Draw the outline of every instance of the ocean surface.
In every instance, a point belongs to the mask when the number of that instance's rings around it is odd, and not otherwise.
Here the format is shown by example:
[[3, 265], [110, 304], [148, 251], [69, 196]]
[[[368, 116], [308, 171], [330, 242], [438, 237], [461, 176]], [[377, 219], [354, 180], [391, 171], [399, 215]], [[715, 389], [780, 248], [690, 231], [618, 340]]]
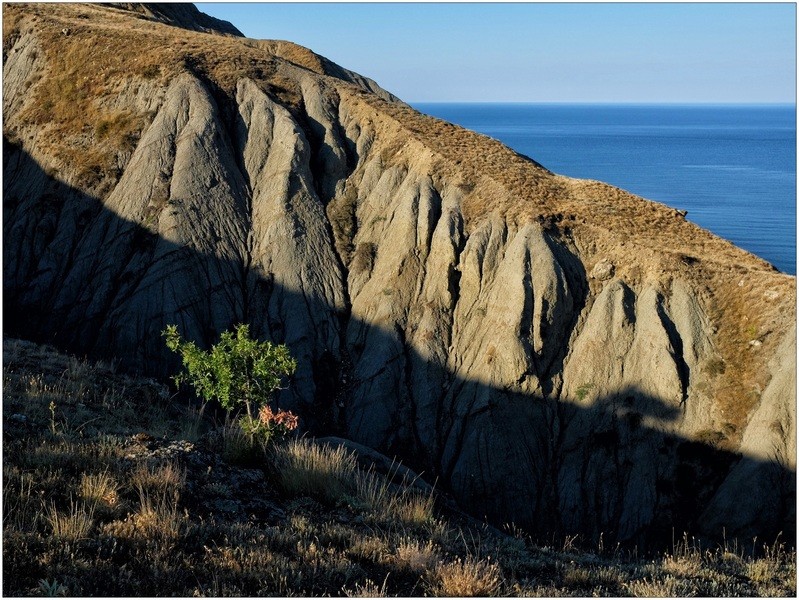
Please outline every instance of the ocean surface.
[[559, 174], [607, 182], [643, 197], [688, 211], [688, 219], [770, 262], [783, 272], [796, 275], [796, 119], [793, 105], [624, 105], [415, 103], [415, 109], [494, 138]]

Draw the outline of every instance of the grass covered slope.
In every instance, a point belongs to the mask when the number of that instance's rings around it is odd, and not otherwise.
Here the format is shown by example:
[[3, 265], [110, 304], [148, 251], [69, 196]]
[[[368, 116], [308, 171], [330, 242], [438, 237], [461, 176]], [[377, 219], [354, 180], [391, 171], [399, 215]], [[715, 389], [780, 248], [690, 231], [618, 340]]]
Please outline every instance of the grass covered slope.
[[699, 550], [688, 539], [676, 544], [671, 553], [644, 560], [614, 549], [576, 550], [579, 540], [569, 539], [553, 548], [536, 545], [523, 535], [506, 535], [446, 510], [446, 502], [407, 477], [390, 480], [372, 470], [362, 470], [351, 452], [304, 439], [254, 449], [232, 427], [214, 426], [188, 406], [178, 403], [159, 382], [118, 375], [112, 365], [88, 363], [27, 342], [5, 338], [3, 346], [3, 595], [138, 596], [323, 596], [489, 596], [500, 595], [571, 596], [795, 596], [795, 553], [786, 553], [779, 545]]

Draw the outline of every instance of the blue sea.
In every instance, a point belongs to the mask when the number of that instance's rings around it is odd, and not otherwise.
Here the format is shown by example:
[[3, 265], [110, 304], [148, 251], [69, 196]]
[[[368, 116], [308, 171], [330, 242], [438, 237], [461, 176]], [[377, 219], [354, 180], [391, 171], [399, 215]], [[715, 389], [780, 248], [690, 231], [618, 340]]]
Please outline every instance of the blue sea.
[[604, 181], [644, 197], [688, 212], [688, 219], [772, 263], [783, 272], [796, 275], [796, 114], [793, 105], [621, 105], [416, 103], [413, 108], [496, 139], [559, 174]]

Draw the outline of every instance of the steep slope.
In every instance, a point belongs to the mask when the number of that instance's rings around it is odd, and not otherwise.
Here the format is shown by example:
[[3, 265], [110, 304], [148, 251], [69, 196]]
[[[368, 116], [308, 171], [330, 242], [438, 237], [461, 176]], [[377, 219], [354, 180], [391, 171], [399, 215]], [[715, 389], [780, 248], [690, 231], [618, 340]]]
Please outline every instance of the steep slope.
[[731, 537], [793, 532], [795, 485], [795, 279], [688, 222], [676, 211], [597, 182], [564, 178], [492, 140], [420, 114], [363, 78], [289, 42], [263, 42], [183, 30], [94, 5], [4, 5], [4, 303], [7, 331], [90, 355], [121, 358], [126, 368], [164, 376], [176, 367], [159, 334], [167, 323], [177, 323], [183, 334], [207, 345], [234, 323], [246, 320], [257, 335], [289, 344], [300, 366], [281, 403], [301, 412], [306, 427], [314, 433], [336, 433], [402, 458], [449, 490], [468, 511], [501, 523], [511, 521], [542, 532], [576, 533], [642, 543], [670, 538], [673, 528]]
[[243, 37], [242, 33], [229, 22], [217, 19], [199, 11], [193, 4], [183, 3], [104, 3], [107, 7], [130, 11], [143, 18], [149, 19], [190, 30], [204, 32]]

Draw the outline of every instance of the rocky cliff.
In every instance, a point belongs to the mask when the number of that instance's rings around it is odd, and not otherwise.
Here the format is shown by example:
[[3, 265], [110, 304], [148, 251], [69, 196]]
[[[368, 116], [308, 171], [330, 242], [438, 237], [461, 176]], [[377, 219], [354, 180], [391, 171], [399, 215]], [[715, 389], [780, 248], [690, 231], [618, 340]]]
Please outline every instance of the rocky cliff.
[[741, 538], [795, 531], [796, 279], [686, 221], [677, 211], [604, 184], [563, 177], [487, 138], [418, 113], [370, 81], [290, 42], [258, 41], [171, 26], [136, 11], [90, 5], [7, 5], [3, 5], [4, 111], [4, 330], [92, 356], [117, 357], [125, 368], [165, 376], [177, 368], [159, 334], [167, 323], [176, 323], [185, 336], [207, 345], [234, 323], [247, 321], [256, 335], [289, 345], [300, 366], [280, 404], [300, 411], [310, 432], [344, 436], [402, 459], [451, 492], [466, 511], [500, 524], [512, 521], [537, 532], [585, 535], [642, 544], [671, 538], [672, 530]]

